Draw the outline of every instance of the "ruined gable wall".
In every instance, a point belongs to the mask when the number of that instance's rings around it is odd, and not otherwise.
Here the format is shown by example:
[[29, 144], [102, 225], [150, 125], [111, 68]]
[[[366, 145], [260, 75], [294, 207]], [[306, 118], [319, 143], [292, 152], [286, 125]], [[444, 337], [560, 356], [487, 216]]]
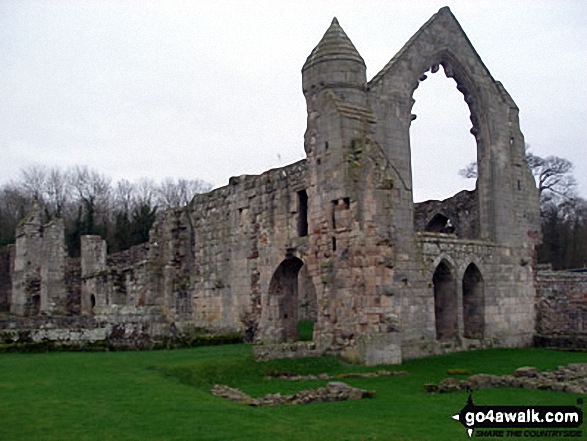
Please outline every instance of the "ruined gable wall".
[[268, 304], [267, 294], [271, 277], [278, 266], [286, 257], [287, 250], [304, 260], [306, 238], [298, 236], [298, 191], [306, 189], [306, 162], [301, 161], [289, 166], [272, 170], [258, 176], [232, 177], [228, 185], [206, 194], [196, 195], [188, 207], [167, 211], [153, 229], [151, 235], [151, 257], [148, 264], [152, 283], [151, 288], [158, 298], [151, 299], [159, 304], [170, 318], [178, 320], [191, 320], [197, 326], [212, 328], [250, 329], [253, 334], [258, 327], [263, 307]]
[[393, 220], [392, 238], [397, 258], [394, 270], [398, 281], [403, 281], [402, 316], [403, 347], [407, 355], [424, 340], [437, 348], [443, 347], [436, 341], [434, 329], [435, 313], [433, 280], [434, 268], [430, 268], [430, 258], [437, 266], [443, 258], [452, 262], [456, 289], [462, 283], [461, 258], [470, 243], [445, 244], [446, 240], [440, 236], [423, 242], [414, 233], [414, 208], [411, 185], [410, 126], [412, 120], [413, 92], [430, 72], [437, 72], [441, 64], [447, 76], [456, 80], [456, 86], [471, 110], [471, 132], [477, 140], [477, 158], [479, 173], [477, 184], [478, 212], [478, 232], [475, 236], [494, 247], [488, 268], [480, 270], [488, 286], [484, 293], [488, 302], [485, 342], [503, 345], [525, 345], [531, 341], [534, 288], [531, 269], [539, 226], [537, 221], [538, 205], [537, 192], [528, 167], [522, 160], [524, 153], [523, 138], [519, 129], [517, 108], [501, 84], [493, 79], [454, 17], [447, 8], [441, 8], [408, 42], [400, 51], [368, 85], [370, 103], [377, 120], [375, 139], [383, 146], [396, 174], [391, 216]]

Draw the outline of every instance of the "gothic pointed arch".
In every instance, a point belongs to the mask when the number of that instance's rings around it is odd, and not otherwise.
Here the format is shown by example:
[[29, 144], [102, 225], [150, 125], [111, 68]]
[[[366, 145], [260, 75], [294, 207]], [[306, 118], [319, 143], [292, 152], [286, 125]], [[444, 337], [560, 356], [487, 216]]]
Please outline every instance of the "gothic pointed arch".
[[474, 263], [470, 263], [466, 269], [462, 281], [463, 303], [463, 313], [464, 337], [478, 339], [483, 338], [484, 334], [485, 321], [484, 310], [484, 281], [481, 273], [478, 267]]
[[432, 278], [434, 293], [434, 302], [435, 320], [436, 336], [437, 340], [448, 340], [457, 337], [458, 333], [458, 320], [457, 301], [455, 277], [455, 271], [448, 261], [444, 259], [437, 265]]
[[[524, 162], [524, 141], [519, 126], [517, 106], [500, 83], [493, 78], [449, 8], [444, 7], [424, 24], [404, 46], [368, 84], [369, 93], [378, 122], [377, 133], [379, 140], [394, 139], [387, 153], [393, 163], [404, 165], [399, 171], [406, 182], [411, 182], [410, 136], [409, 130], [412, 119], [413, 93], [421, 81], [425, 80], [428, 72], [437, 72], [441, 64], [447, 76], [455, 80], [457, 89], [461, 93], [470, 110], [471, 132], [476, 139], [478, 172], [477, 191], [479, 226], [479, 238], [500, 242], [513, 242], [526, 235], [526, 230], [520, 235], [521, 222], [516, 219], [525, 218], [535, 218], [536, 195], [532, 191], [531, 173]], [[518, 188], [516, 180], [522, 180], [529, 190], [524, 194]], [[405, 210], [409, 209], [409, 198], [406, 194]]]

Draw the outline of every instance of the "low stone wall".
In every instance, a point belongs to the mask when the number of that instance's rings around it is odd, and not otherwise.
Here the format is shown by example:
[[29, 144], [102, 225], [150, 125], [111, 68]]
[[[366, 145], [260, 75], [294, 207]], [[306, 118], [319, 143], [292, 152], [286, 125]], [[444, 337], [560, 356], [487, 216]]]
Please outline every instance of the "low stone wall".
[[275, 359], [317, 357], [324, 355], [326, 349], [319, 347], [315, 342], [292, 342], [294, 343], [270, 344], [262, 344], [253, 346], [253, 352], [254, 356], [257, 361], [266, 361]]
[[243, 341], [242, 334], [229, 330], [212, 333], [185, 323], [171, 323], [164, 321], [158, 308], [152, 307], [141, 308], [125, 307], [98, 308], [96, 316], [51, 316], [17, 317], [5, 314], [0, 319], [0, 352], [33, 352], [59, 350], [134, 350], [188, 347], [229, 343], [239, 343]]
[[587, 350], [587, 272], [555, 271], [539, 271], [537, 277], [536, 322], [536, 333], [534, 339], [536, 345], [546, 347], [566, 349]]

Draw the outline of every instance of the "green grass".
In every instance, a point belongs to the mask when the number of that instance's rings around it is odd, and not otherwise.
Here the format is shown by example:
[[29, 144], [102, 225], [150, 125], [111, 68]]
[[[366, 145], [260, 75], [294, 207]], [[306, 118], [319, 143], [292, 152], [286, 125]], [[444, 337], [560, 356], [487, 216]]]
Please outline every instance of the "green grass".
[[[263, 376], [273, 372], [292, 372], [303, 374], [327, 372], [333, 374], [381, 369], [344, 364], [335, 358], [272, 361], [267, 363], [255, 363], [246, 344], [167, 351], [86, 353], [0, 354], [0, 440], [298, 440], [468, 440], [462, 425], [449, 418], [465, 405], [466, 393], [425, 394], [422, 387], [423, 383], [437, 382], [447, 377], [446, 369], [466, 369], [473, 373], [506, 374], [521, 366], [532, 365], [542, 370], [573, 362], [587, 361], [586, 353], [551, 351], [543, 349], [477, 351], [411, 361], [387, 368], [408, 371], [410, 375], [369, 379], [352, 378], [343, 380], [354, 386], [378, 391], [375, 399], [347, 402], [265, 408], [248, 407], [210, 396], [209, 390], [212, 383], [219, 382], [239, 387], [255, 397], [270, 392], [292, 393], [298, 390], [323, 386], [325, 381], [292, 382], [284, 380], [264, 380]], [[476, 404], [526, 405], [551, 404], [574, 405], [578, 396], [572, 394], [516, 389], [476, 390], [474, 396]]]
[[312, 341], [313, 339], [313, 335], [314, 323], [311, 321], [299, 321], [297, 325], [298, 325], [298, 340], [301, 341]]

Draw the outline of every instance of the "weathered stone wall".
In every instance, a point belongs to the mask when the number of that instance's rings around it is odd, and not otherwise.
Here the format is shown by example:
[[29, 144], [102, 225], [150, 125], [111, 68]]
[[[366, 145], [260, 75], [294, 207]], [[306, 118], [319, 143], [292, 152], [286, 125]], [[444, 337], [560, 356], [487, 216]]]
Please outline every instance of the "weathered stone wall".
[[13, 351], [46, 351], [66, 349], [83, 350], [122, 350], [174, 348], [243, 341], [239, 334], [221, 333], [213, 333], [198, 329], [188, 324], [174, 324], [162, 319], [161, 311], [154, 307], [107, 306], [94, 308], [95, 315], [67, 316], [54, 316], [41, 315], [29, 317], [1, 317], [0, 324], [0, 352]]
[[82, 298], [82, 309], [84, 313], [93, 314], [95, 307], [112, 306], [146, 306], [147, 290], [148, 292], [147, 261], [149, 254], [149, 244], [141, 244], [124, 251], [108, 256], [105, 241], [98, 236], [83, 236], [81, 246]]
[[82, 289], [81, 270], [81, 258], [66, 258], [65, 282], [67, 295], [67, 315], [77, 315], [81, 314], [81, 293]]
[[[406, 299], [403, 308], [406, 317], [410, 317], [409, 327], [403, 329], [403, 354], [405, 358], [417, 357], [429, 353], [440, 353], [460, 348], [492, 346], [508, 347], [529, 345], [532, 341], [534, 318], [534, 295], [533, 270], [529, 261], [515, 255], [516, 250], [487, 241], [462, 240], [448, 234], [436, 233], [419, 233], [417, 237], [418, 253], [422, 258], [420, 271], [428, 293], [422, 302]], [[453, 302], [450, 306], [453, 310], [451, 316], [458, 339], [451, 340], [437, 339], [435, 328], [443, 318], [446, 311], [437, 311], [439, 299], [435, 299], [435, 273], [441, 262], [445, 263], [451, 274], [449, 292]], [[467, 294], [466, 275], [472, 268], [481, 275], [478, 299], [471, 299], [472, 294]], [[476, 307], [482, 318], [482, 325], [476, 336], [466, 334], [468, 322], [475, 317], [466, 313]], [[422, 340], [422, 336], [430, 337]]]
[[[418, 232], [430, 232], [451, 233], [462, 239], [475, 239], [479, 238], [479, 223], [478, 203], [475, 191], [464, 190], [449, 198], [443, 201], [431, 200], [414, 204], [414, 229]], [[451, 221], [448, 225], [446, 221]]]
[[17, 229], [13, 272], [12, 273], [12, 292], [10, 304], [10, 311], [18, 315], [35, 315], [40, 313], [53, 314], [64, 314], [67, 310], [67, 295], [65, 281], [66, 253], [65, 248], [63, 220], [58, 219], [44, 225], [42, 224], [40, 211], [38, 207], [25, 218]]
[[553, 271], [538, 271], [537, 278], [536, 323], [536, 331], [535, 342], [541, 346], [566, 348], [587, 349], [587, 272]]
[[[306, 188], [306, 165], [304, 160], [283, 168], [269, 171], [259, 176], [232, 177], [228, 185], [204, 195], [197, 195], [188, 207], [167, 211], [163, 219], [156, 224], [151, 235], [151, 256], [148, 264], [152, 292], [160, 293], [152, 301], [161, 306], [171, 319], [193, 321], [197, 326], [228, 328], [245, 330], [251, 340], [270, 338], [276, 327], [271, 316], [269, 286], [273, 273], [282, 261], [295, 257], [305, 258], [307, 238], [299, 236], [299, 192]], [[302, 280], [300, 284], [296, 309], [308, 304], [303, 308], [313, 312], [312, 287]], [[264, 330], [259, 327], [262, 313], [267, 314]]]

